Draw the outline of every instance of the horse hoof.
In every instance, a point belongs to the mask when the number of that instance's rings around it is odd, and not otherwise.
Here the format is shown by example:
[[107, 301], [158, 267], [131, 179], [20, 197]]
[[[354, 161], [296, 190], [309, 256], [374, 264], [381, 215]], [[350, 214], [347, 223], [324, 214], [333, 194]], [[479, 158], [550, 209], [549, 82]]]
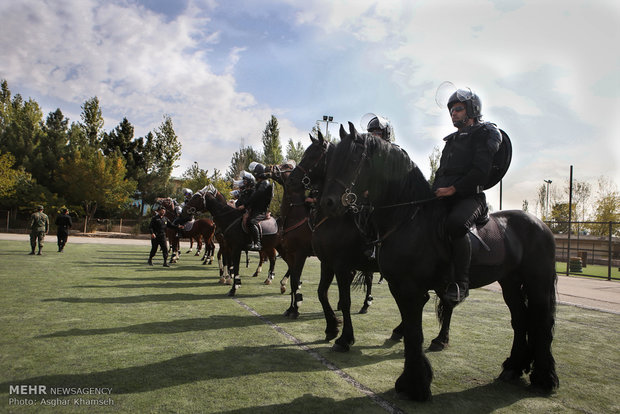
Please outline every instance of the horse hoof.
[[263, 283], [265, 284], [263, 285], [271, 285], [272, 283], [271, 279], [267, 278]]
[[282, 295], [283, 294], [286, 292], [286, 286], [281, 285], [280, 287], [280, 291]]
[[225, 281], [225, 285], [232, 285], [232, 279], [228, 278]]
[[257, 277], [258, 276], [258, 272], [256, 272], [251, 276], [253, 277]]
[[522, 374], [520, 370], [506, 369], [501, 372], [501, 373], [498, 378], [500, 381], [507, 382], [513, 382], [520, 379]]
[[325, 341], [328, 342], [332, 340], [338, 336], [339, 332], [339, 330], [337, 330], [333, 332], [326, 332]]
[[368, 313], [368, 306], [365, 305], [360, 309], [359, 314], [364, 314]]
[[396, 342], [400, 342], [402, 340], [403, 336], [403, 335], [398, 333], [392, 332], [392, 334], [390, 338], [390, 340]]
[[446, 348], [448, 344], [440, 341], [433, 340], [427, 349], [427, 351], [432, 352], [438, 352], [442, 351]]
[[338, 343], [334, 343], [333, 347], [332, 345], [332, 350], [336, 352], [343, 352], [341, 353], [348, 352], [350, 349], [351, 348], [347, 345], [342, 345]]

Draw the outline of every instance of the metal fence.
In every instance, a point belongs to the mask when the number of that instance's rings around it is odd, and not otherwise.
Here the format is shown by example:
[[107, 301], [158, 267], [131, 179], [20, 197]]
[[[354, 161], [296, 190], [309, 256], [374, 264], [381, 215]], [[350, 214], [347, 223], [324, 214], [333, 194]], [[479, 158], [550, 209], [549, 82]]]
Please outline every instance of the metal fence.
[[620, 222], [584, 222], [551, 221], [546, 223], [554, 233], [556, 242], [556, 260], [567, 267], [559, 269], [561, 273], [588, 276], [602, 278], [620, 280], [620, 237], [613, 236], [620, 233]]
[[[140, 234], [149, 232], [144, 226], [148, 226], [150, 219], [145, 217], [140, 221], [136, 219], [128, 219], [120, 218], [104, 219], [96, 218], [88, 221], [86, 229], [84, 217], [72, 217], [72, 232], [86, 232], [88, 233], [99, 232], [133, 234]], [[4, 232], [19, 233], [28, 233], [30, 220], [18, 217], [16, 218], [10, 217], [7, 211], [0, 211], [0, 231]], [[56, 228], [54, 222], [56, 216], [50, 216], [50, 232], [55, 232]]]

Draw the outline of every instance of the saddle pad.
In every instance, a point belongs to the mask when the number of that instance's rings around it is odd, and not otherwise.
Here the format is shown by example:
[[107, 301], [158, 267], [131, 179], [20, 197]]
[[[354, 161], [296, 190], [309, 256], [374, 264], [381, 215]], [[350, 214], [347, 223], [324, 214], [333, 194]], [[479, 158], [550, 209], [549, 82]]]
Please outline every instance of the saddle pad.
[[278, 232], [278, 228], [277, 223], [275, 218], [271, 217], [268, 218], [260, 222], [259, 223], [260, 226], [262, 231], [262, 235], [270, 235], [275, 234]]
[[187, 232], [191, 231], [195, 222], [195, 219], [184, 224], [184, 226], [183, 230]]
[[495, 217], [490, 216], [490, 220], [484, 225], [480, 227], [476, 227], [472, 229], [472, 233], [476, 233], [484, 242], [490, 250], [489, 252], [474, 235], [470, 235], [472, 242], [472, 264], [481, 265], [500, 265], [505, 259], [506, 254], [504, 242], [504, 235], [505, 231], [499, 226]]

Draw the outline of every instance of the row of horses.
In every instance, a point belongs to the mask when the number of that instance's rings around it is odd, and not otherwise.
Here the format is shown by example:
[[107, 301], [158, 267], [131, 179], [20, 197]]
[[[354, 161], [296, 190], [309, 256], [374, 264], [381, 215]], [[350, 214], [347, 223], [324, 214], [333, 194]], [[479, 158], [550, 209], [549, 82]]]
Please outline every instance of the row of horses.
[[[394, 340], [404, 336], [405, 366], [395, 385], [396, 390], [415, 400], [422, 401], [431, 399], [432, 369], [423, 349], [422, 311], [431, 290], [438, 293], [441, 330], [431, 344], [431, 350], [442, 350], [449, 342], [449, 328], [453, 305], [441, 300], [451, 269], [449, 247], [440, 230], [445, 211], [444, 202], [435, 198], [429, 184], [419, 169], [399, 147], [367, 134], [360, 134], [350, 122], [348, 131], [340, 126], [340, 142], [335, 146], [318, 133], [296, 166], [270, 166], [267, 172], [284, 187], [278, 234], [263, 236], [261, 257], [269, 260], [272, 275], [277, 250], [289, 267], [285, 279], [290, 280], [291, 302], [284, 315], [298, 318], [301, 301], [300, 278], [306, 258], [313, 255], [319, 258], [321, 272], [318, 293], [326, 321], [325, 340], [338, 337], [340, 322], [329, 302], [327, 292], [335, 276], [339, 294], [338, 308], [342, 311], [342, 332], [333, 345], [335, 350], [348, 351], [355, 341], [351, 315], [350, 287], [357, 275], [367, 284], [366, 310], [371, 301], [372, 274], [377, 271], [385, 278], [400, 310], [402, 323], [391, 332]], [[514, 336], [510, 354], [503, 364], [500, 379], [512, 382], [529, 372], [532, 386], [550, 394], [559, 384], [551, 351], [556, 303], [555, 242], [552, 234], [540, 220], [522, 211], [502, 211], [491, 215], [488, 226], [494, 230], [477, 229], [482, 236], [496, 239], [476, 244], [482, 246], [472, 259], [470, 282], [472, 289], [498, 281], [510, 312]], [[228, 295], [234, 296], [241, 285], [239, 266], [241, 254], [250, 239], [241, 226], [242, 212], [228, 205], [224, 197], [214, 188], [206, 188], [196, 193], [185, 205], [180, 216], [188, 217], [199, 212], [210, 212], [216, 225], [221, 231], [221, 245], [233, 282]], [[316, 198], [315, 208], [309, 208], [307, 197]]]

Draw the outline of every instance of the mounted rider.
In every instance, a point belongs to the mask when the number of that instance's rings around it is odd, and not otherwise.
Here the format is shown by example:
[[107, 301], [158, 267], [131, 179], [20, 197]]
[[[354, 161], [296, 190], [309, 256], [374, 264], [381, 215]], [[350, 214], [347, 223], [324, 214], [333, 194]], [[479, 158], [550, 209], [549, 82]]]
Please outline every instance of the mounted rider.
[[372, 113], [368, 113], [362, 117], [361, 124], [362, 128], [367, 130], [365, 131], [388, 142], [395, 142], [394, 131], [392, 125], [388, 119], [384, 117], [376, 115]]
[[452, 251], [452, 260], [454, 268], [454, 281], [448, 284], [444, 299], [456, 304], [461, 302], [468, 296], [469, 284], [469, 272], [472, 248], [467, 232], [478, 220], [486, 217], [488, 210], [484, 189], [490, 188], [489, 183], [494, 157], [502, 143], [502, 133], [495, 124], [481, 121], [481, 99], [469, 89], [459, 89], [450, 96], [447, 105], [453, 124], [458, 130], [444, 138], [445, 144], [433, 185], [433, 189], [437, 197], [443, 199], [448, 209], [445, 225], [445, 229]]
[[241, 171], [239, 180], [233, 180], [233, 188], [237, 188], [237, 193], [231, 194], [237, 199], [235, 205], [236, 207], [241, 206], [247, 206], [247, 203], [252, 194], [253, 194], [256, 183], [256, 178], [250, 173], [245, 170]]
[[172, 224], [178, 228], [177, 237], [181, 237], [183, 229], [182, 226], [186, 223], [194, 220], [194, 216], [192, 215], [185, 219], [181, 219], [181, 212], [184, 206], [190, 201], [193, 196], [193, 191], [188, 188], [183, 188], [182, 193], [183, 191], [184, 201], [180, 204], [175, 200], [173, 200], [174, 206], [174, 210], [176, 217]]
[[246, 208], [248, 216], [248, 228], [253, 242], [248, 247], [249, 250], [261, 250], [259, 222], [267, 218], [267, 212], [271, 201], [273, 197], [273, 187], [271, 183], [267, 178], [265, 174], [265, 165], [255, 162], [251, 162], [249, 168], [256, 180], [256, 185], [254, 191], [244, 204], [239, 204], [237, 208], [241, 209]]

